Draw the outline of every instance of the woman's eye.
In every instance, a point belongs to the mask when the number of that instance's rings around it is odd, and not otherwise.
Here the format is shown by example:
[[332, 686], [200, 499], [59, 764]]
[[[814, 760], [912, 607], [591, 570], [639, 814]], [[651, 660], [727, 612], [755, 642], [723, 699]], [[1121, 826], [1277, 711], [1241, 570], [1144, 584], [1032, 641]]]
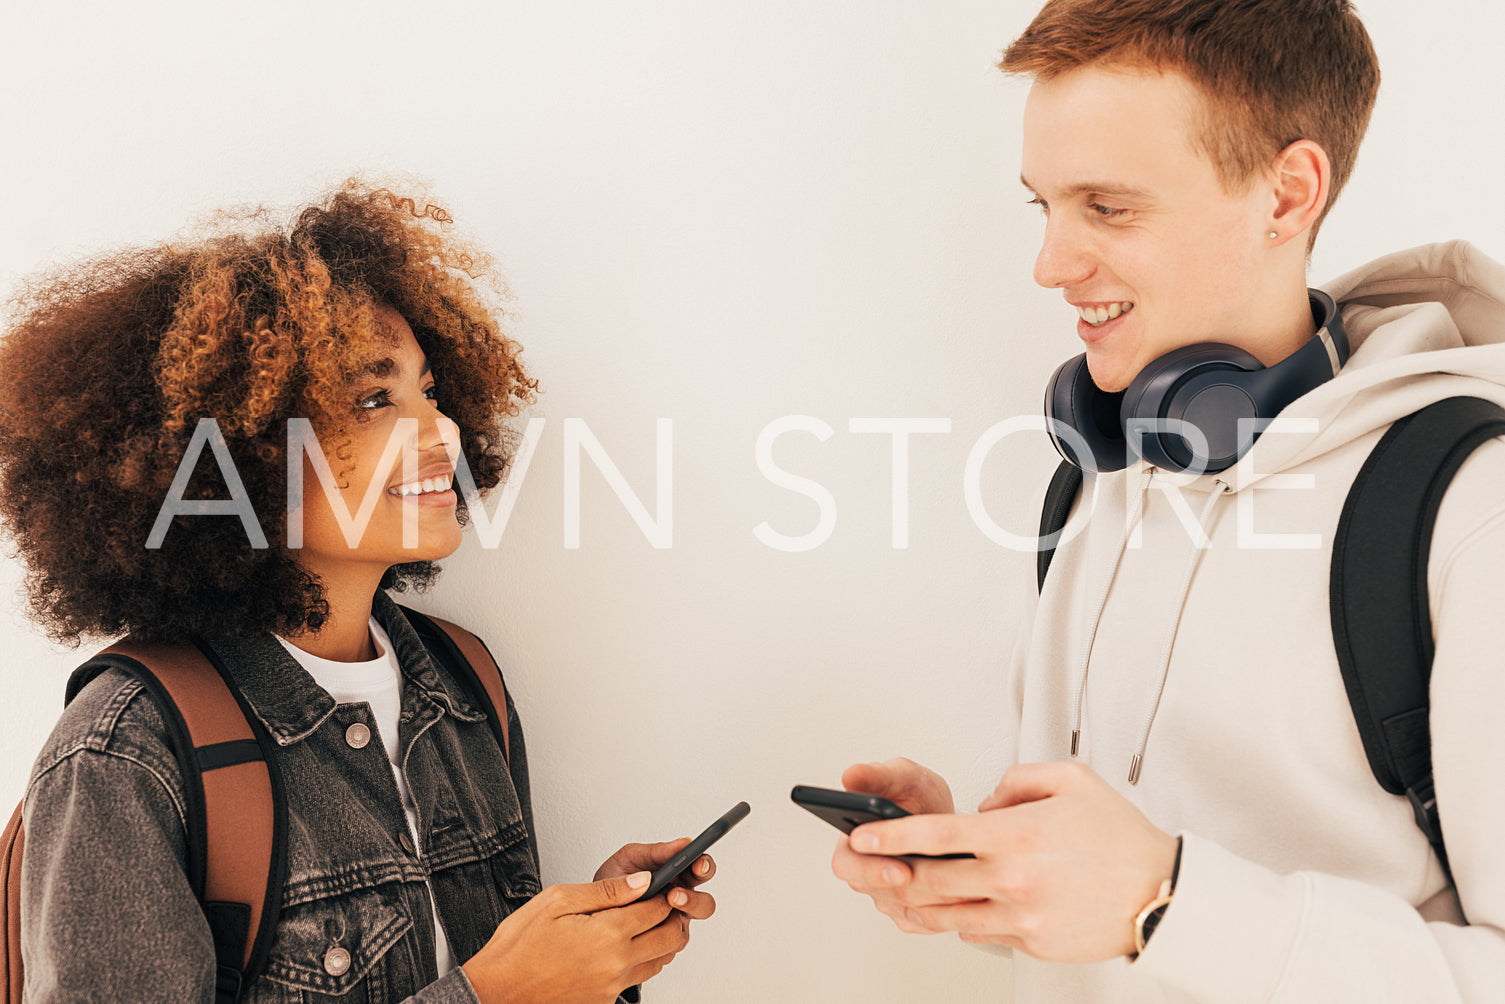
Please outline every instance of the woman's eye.
[[1026, 204], [1038, 206], [1043, 214], [1048, 214], [1049, 206], [1043, 199], [1038, 196], [1026, 201]]
[[[373, 393], [357, 401], [357, 410], [364, 412], [371, 412], [385, 407], [392, 406], [391, 391], [383, 389]], [[426, 400], [437, 401], [439, 392], [436, 383], [420, 392]]]

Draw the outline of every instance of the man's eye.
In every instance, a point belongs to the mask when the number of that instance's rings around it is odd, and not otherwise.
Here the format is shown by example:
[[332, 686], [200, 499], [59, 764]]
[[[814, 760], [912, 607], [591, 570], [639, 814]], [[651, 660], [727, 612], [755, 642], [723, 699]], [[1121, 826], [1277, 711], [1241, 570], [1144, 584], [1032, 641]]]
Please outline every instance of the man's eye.
[[1106, 218], [1111, 218], [1127, 212], [1125, 209], [1106, 206], [1099, 203], [1094, 202], [1089, 204], [1090, 208], [1099, 215]]
[[1037, 196], [1029, 200], [1028, 199], [1026, 204], [1039, 206], [1042, 214], [1048, 215], [1049, 207], [1045, 200]]

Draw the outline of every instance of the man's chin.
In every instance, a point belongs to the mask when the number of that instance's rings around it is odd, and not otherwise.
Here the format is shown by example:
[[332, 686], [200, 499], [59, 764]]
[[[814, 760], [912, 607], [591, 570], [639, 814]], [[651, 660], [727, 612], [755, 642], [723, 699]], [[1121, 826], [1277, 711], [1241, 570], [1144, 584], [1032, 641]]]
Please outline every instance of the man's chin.
[[1121, 361], [1109, 358], [1095, 358], [1090, 349], [1087, 353], [1087, 365], [1093, 384], [1106, 393], [1118, 393], [1127, 389], [1132, 382], [1134, 375]]

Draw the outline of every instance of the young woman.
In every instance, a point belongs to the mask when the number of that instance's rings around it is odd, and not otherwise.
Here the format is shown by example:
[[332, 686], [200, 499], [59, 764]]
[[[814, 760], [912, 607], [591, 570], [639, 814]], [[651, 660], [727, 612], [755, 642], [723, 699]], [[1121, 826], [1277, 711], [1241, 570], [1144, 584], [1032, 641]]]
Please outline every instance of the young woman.
[[[501, 289], [489, 257], [452, 236], [443, 210], [352, 182], [281, 229], [244, 217], [233, 233], [105, 257], [37, 278], [21, 292], [0, 349], [0, 518], [27, 564], [33, 615], [54, 637], [71, 641], [129, 633], [140, 640], [199, 641], [219, 659], [274, 742], [288, 808], [287, 881], [265, 971], [241, 992], [241, 1002], [604, 1002], [654, 975], [686, 945], [688, 920], [711, 916], [710, 858], [699, 859], [684, 885], [639, 904], [648, 873], [687, 843], [627, 844], [599, 868], [594, 884], [540, 887], [522, 734], [509, 700], [509, 755], [503, 755], [474, 697], [422, 643], [388, 591], [427, 586], [459, 543], [466, 510], [454, 474], [462, 454], [481, 492], [500, 483], [511, 454], [505, 424], [535, 390], [488, 302], [485, 286]], [[137, 681], [111, 669], [73, 699], [38, 759], [27, 790], [22, 927], [27, 1001], [214, 1001], [216, 973], [211, 930], [185, 876], [185, 785], [159, 709]], [[196, 500], [237, 499], [237, 514], [176, 515]]]

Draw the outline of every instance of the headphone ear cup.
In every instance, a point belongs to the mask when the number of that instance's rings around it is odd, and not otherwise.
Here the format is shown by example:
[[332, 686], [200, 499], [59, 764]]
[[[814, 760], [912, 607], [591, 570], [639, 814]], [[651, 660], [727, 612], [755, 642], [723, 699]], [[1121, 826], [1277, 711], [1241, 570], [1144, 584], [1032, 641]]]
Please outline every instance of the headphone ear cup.
[[[1241, 348], [1223, 343], [1198, 343], [1170, 351], [1147, 364], [1123, 394], [1120, 411], [1120, 427], [1132, 450], [1136, 448], [1146, 461], [1164, 469], [1178, 472], [1200, 467], [1199, 473], [1217, 473], [1229, 467], [1238, 457], [1236, 442], [1238, 420], [1255, 415], [1253, 401], [1237, 385], [1239, 375], [1264, 370], [1258, 359]], [[1204, 443], [1212, 443], [1213, 459], [1201, 454], [1184, 436], [1162, 426], [1167, 422], [1189, 422], [1201, 432]], [[1218, 380], [1219, 373], [1230, 379]]]
[[[1045, 395], [1045, 411], [1052, 442], [1064, 458], [1079, 468], [1110, 472], [1125, 469], [1129, 459], [1120, 421], [1122, 393], [1104, 393], [1092, 382], [1084, 353], [1062, 364], [1051, 377]], [[1091, 455], [1089, 460], [1078, 455], [1084, 448]]]

